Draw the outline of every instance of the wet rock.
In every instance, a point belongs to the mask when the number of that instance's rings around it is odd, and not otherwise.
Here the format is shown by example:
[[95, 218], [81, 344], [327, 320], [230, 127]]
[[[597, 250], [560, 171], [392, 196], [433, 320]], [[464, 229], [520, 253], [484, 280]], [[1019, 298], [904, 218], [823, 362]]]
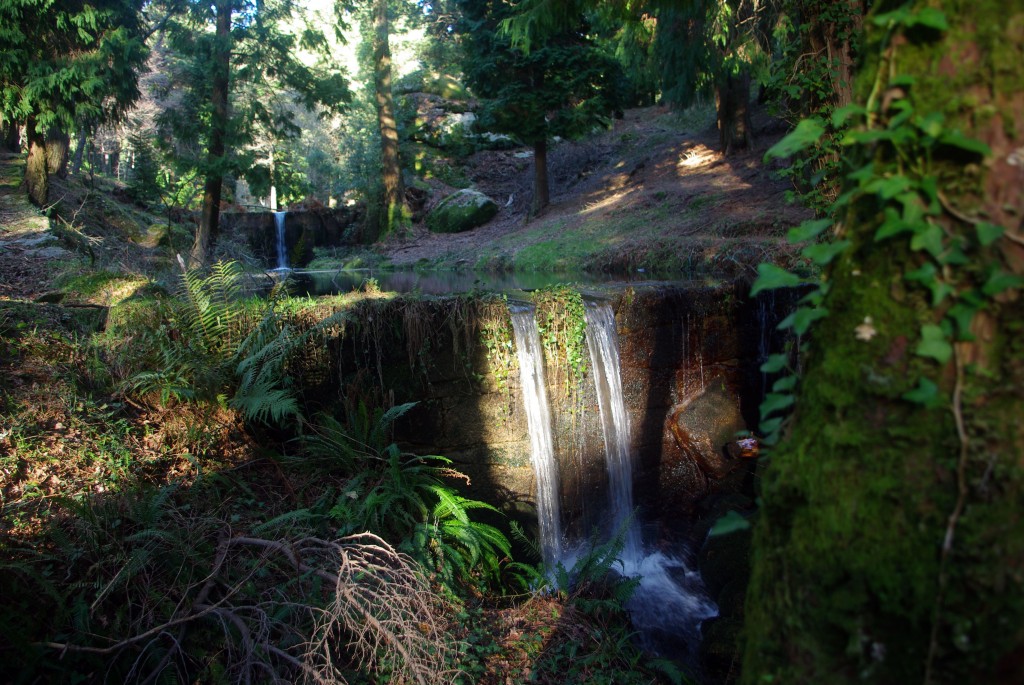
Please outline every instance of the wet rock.
[[735, 442], [737, 434], [746, 429], [735, 393], [730, 393], [724, 380], [716, 379], [698, 393], [673, 408], [666, 426], [674, 438], [676, 445], [683, 455], [697, 463], [704, 474], [717, 480], [728, 474], [739, 462], [731, 457], [727, 447]]
[[486, 223], [497, 214], [499, 208], [496, 202], [481, 192], [471, 189], [462, 189], [445, 198], [431, 211], [426, 215], [426, 224], [431, 231], [437, 233], [457, 233], [471, 230]]

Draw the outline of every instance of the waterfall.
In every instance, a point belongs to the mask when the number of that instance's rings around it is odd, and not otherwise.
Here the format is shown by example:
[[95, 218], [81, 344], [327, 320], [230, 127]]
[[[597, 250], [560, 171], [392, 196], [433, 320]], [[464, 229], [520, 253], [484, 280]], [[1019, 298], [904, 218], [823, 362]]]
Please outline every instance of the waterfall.
[[647, 645], [656, 649], [666, 646], [664, 638], [670, 635], [671, 649], [683, 647], [692, 659], [696, 655], [700, 639], [700, 625], [704, 620], [717, 615], [717, 607], [707, 597], [698, 571], [690, 568], [684, 559], [659, 551], [644, 555], [639, 522], [634, 517], [633, 476], [633, 461], [630, 437], [629, 417], [623, 391], [617, 330], [613, 311], [609, 303], [586, 302], [587, 335], [604, 436], [609, 485], [610, 513], [615, 532], [624, 531], [625, 537], [621, 561], [624, 575], [638, 577], [640, 583], [627, 604], [634, 625]]
[[286, 211], [275, 211], [274, 216], [276, 235], [277, 269], [284, 270], [289, 269], [287, 247], [285, 233], [285, 221]]
[[548, 403], [544, 373], [542, 349], [532, 307], [521, 305], [509, 305], [520, 371], [520, 378], [531, 446], [531, 459], [537, 483], [537, 503], [541, 550], [544, 563], [551, 570], [562, 558], [562, 538], [560, 514], [558, 469], [555, 460], [551, 424], [551, 415]]
[[633, 470], [630, 425], [622, 388], [619, 347], [614, 314], [610, 304], [587, 301], [585, 310], [587, 337], [606, 450], [606, 463], [609, 479], [609, 499], [612, 530], [624, 534], [623, 560], [626, 567], [638, 564], [642, 555], [640, 528], [634, 516], [633, 489]]

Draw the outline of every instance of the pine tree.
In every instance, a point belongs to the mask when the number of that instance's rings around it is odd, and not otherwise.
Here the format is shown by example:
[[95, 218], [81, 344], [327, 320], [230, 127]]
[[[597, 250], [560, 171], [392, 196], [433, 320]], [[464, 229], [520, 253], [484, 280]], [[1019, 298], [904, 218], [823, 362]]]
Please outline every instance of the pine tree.
[[515, 8], [506, 3], [495, 1], [461, 0], [460, 5], [463, 14], [459, 27], [465, 51], [463, 69], [469, 86], [483, 101], [479, 115], [480, 125], [486, 129], [514, 135], [533, 148], [535, 165], [533, 211], [541, 212], [550, 202], [547, 162], [548, 143], [555, 137], [576, 138], [607, 122], [620, 104], [621, 69], [611, 55], [591, 40], [585, 18], [580, 14], [572, 24], [544, 36], [525, 50], [514, 46], [511, 35], [501, 31], [502, 21], [514, 17]]
[[29, 151], [25, 177], [30, 196], [40, 207], [47, 202], [49, 175], [64, 173], [68, 161], [69, 133], [79, 121], [108, 122], [119, 119], [139, 96], [138, 75], [147, 54], [140, 15], [143, 0], [0, 0], [0, 122], [0, 128], [9, 129], [24, 123]]

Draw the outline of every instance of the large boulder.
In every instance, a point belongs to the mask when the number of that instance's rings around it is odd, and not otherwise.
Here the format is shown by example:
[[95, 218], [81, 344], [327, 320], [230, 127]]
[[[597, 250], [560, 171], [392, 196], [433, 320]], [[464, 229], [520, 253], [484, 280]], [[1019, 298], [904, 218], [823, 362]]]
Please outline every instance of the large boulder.
[[471, 189], [462, 189], [445, 198], [426, 216], [426, 223], [429, 229], [436, 233], [456, 233], [471, 230], [486, 223], [497, 214], [499, 207], [495, 201], [481, 192]]

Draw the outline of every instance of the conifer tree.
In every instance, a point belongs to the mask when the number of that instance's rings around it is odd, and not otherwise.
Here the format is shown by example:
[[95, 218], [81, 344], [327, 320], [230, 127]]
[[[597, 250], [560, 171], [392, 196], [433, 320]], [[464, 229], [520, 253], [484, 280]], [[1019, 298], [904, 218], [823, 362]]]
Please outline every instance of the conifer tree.
[[64, 173], [67, 164], [69, 132], [81, 121], [108, 122], [120, 118], [139, 96], [138, 76], [147, 54], [140, 15], [143, 0], [0, 0], [0, 128], [10, 131], [24, 123], [29, 153], [25, 176], [30, 198], [41, 207], [47, 202], [49, 175]]
[[459, 26], [465, 52], [463, 68], [469, 86], [483, 101], [479, 117], [481, 127], [514, 135], [534, 149], [534, 213], [542, 211], [550, 202], [547, 160], [548, 143], [556, 136], [570, 138], [578, 137], [609, 121], [613, 113], [620, 105], [619, 89], [621, 70], [614, 58], [588, 37], [588, 27], [583, 14], [575, 16], [571, 25], [567, 24], [530, 45], [527, 50], [514, 46], [512, 36], [501, 29], [502, 22], [515, 16], [514, 6], [494, 0], [461, 0], [462, 18]]

